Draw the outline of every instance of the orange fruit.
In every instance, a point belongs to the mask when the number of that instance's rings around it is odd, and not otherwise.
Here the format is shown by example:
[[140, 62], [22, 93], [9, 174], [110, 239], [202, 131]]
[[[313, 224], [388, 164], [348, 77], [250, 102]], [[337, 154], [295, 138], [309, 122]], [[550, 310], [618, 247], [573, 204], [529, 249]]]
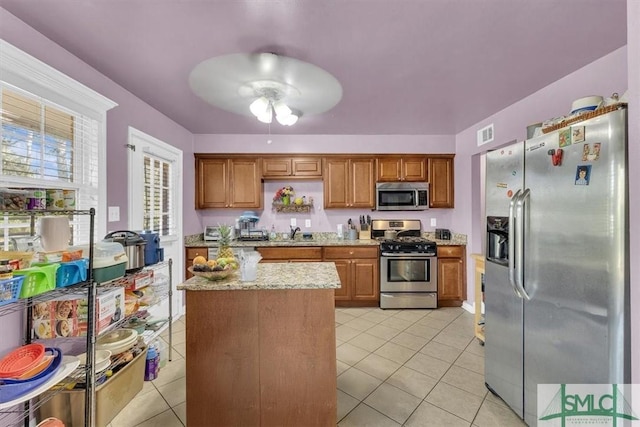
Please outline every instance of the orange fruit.
[[205, 264], [207, 263], [207, 259], [203, 256], [196, 256], [193, 260], [193, 265], [201, 264]]

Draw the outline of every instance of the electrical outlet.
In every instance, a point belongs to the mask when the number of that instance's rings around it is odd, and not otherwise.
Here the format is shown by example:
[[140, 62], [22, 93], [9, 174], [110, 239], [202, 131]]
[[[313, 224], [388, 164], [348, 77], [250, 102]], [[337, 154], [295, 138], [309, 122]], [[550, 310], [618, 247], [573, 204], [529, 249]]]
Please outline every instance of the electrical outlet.
[[306, 219], [305, 222], [305, 226], [306, 228], [310, 228], [311, 226], [311, 221], [310, 219]]
[[436, 218], [431, 218], [430, 222], [430, 226], [432, 227], [436, 227], [437, 225], [437, 223]]
[[108, 209], [108, 221], [111, 222], [115, 222], [120, 220], [120, 211], [119, 206], [109, 206]]
[[296, 227], [297, 225], [297, 223], [296, 218], [291, 218], [290, 223], [291, 227]]

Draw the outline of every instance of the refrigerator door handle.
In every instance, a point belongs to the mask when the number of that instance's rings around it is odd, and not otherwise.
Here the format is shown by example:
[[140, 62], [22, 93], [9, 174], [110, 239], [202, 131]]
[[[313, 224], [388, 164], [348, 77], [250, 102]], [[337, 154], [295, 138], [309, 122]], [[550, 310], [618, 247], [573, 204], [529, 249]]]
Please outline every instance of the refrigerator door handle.
[[516, 214], [516, 210], [515, 206], [519, 199], [521, 194], [521, 190], [518, 190], [512, 197], [509, 203], [509, 223], [511, 224], [508, 229], [508, 278], [514, 292], [518, 297], [523, 298], [516, 285], [515, 278], [515, 259], [516, 233], [515, 227], [516, 223], [515, 218]]
[[530, 193], [530, 189], [525, 189], [515, 203], [515, 232], [516, 236], [515, 253], [515, 258], [514, 262], [515, 266], [515, 278], [514, 282], [520, 296], [524, 299], [529, 300], [531, 299], [524, 288], [523, 284], [524, 280], [523, 266], [524, 258], [524, 213]]

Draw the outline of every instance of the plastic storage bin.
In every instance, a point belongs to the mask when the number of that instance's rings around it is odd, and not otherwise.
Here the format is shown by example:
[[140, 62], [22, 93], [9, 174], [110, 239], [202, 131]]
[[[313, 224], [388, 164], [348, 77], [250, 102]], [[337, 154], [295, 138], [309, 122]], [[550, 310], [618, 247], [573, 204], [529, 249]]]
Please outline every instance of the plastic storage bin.
[[0, 306], [14, 302], [17, 300], [20, 294], [24, 278], [23, 276], [19, 276], [13, 278], [4, 280], [0, 280]]
[[86, 257], [82, 259], [68, 262], [60, 263], [60, 266], [56, 273], [56, 287], [60, 288], [65, 287], [86, 281], [89, 261]]
[[22, 286], [19, 298], [28, 298], [55, 289], [56, 285], [56, 273], [60, 265], [57, 263], [52, 263], [54, 264], [42, 265], [14, 271], [14, 276], [24, 276], [24, 280]]

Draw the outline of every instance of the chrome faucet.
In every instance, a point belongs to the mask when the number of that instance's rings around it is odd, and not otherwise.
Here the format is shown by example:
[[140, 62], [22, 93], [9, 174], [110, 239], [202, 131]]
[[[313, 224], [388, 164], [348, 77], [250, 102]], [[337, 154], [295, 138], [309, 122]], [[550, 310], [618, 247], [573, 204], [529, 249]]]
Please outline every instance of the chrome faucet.
[[300, 229], [301, 228], [297, 227], [294, 229], [291, 225], [290, 227], [291, 230], [290, 235], [290, 239], [294, 240], [293, 239], [295, 238], [296, 232], [300, 231]]

